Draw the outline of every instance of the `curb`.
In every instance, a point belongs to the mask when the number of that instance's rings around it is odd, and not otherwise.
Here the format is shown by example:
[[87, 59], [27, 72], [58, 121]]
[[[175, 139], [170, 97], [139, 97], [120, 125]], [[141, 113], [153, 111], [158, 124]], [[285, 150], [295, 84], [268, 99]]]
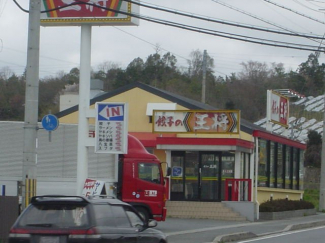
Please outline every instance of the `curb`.
[[306, 223], [298, 224], [294, 225], [290, 225], [286, 228], [288, 228], [288, 231], [298, 230], [308, 228], [316, 227], [325, 225], [325, 220], [321, 221], [318, 221]]
[[228, 242], [234, 241], [243, 240], [254, 238], [258, 237], [257, 236], [257, 235], [251, 232], [240, 232], [238, 233], [230, 234], [218, 236], [213, 240], [213, 243]]
[[284, 230], [274, 232], [270, 232], [262, 234], [257, 235], [251, 232], [239, 232], [237, 233], [224, 235], [218, 236], [213, 240], [213, 243], [229, 242], [243, 240], [254, 238], [262, 236], [274, 234], [283, 232], [292, 231], [303, 229], [316, 227], [325, 225], [325, 220], [321, 221], [319, 221], [304, 223], [292, 225], [288, 225]]

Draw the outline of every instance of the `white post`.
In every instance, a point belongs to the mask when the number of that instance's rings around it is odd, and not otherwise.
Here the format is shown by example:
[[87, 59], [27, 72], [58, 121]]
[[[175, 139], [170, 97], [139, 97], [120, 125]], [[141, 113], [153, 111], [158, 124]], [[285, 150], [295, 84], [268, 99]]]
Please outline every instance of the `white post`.
[[258, 174], [259, 166], [258, 168], [259, 160], [259, 152], [258, 148], [259, 144], [259, 139], [257, 137], [254, 139], [255, 145], [255, 180], [254, 185], [255, 183], [254, 198], [255, 206], [256, 220], [259, 220], [259, 209], [258, 192]]
[[79, 110], [78, 133], [78, 145], [77, 168], [77, 186], [76, 191], [77, 195], [81, 195], [81, 194], [85, 180], [88, 176], [88, 152], [86, 144], [87, 139], [89, 135], [89, 127], [87, 115], [87, 111], [89, 110], [90, 96], [90, 87], [91, 53], [91, 25], [81, 25], [81, 38], [80, 61], [80, 69], [79, 92]]

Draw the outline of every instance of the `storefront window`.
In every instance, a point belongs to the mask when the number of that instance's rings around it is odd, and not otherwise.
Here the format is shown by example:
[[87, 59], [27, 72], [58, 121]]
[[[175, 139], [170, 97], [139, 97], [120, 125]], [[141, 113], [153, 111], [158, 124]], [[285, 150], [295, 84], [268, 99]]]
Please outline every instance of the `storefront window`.
[[268, 187], [275, 187], [275, 144], [276, 143], [272, 142], [270, 144], [270, 186]]
[[260, 138], [258, 143], [259, 145], [258, 151], [259, 149], [259, 155], [258, 172], [258, 186], [261, 187], [266, 187], [267, 185], [267, 146], [267, 141]]
[[278, 144], [277, 153], [277, 188], [283, 188], [283, 146], [282, 144]]
[[186, 151], [185, 156], [185, 199], [190, 200], [197, 200], [199, 196], [198, 193], [198, 188], [199, 168], [198, 170], [199, 164], [199, 153], [197, 152]]
[[285, 174], [285, 188], [287, 189], [291, 189], [291, 173], [292, 169], [291, 164], [291, 147], [287, 146], [286, 148], [286, 152], [285, 169], [286, 167]]
[[226, 154], [222, 156], [222, 178], [223, 180], [227, 178], [234, 178], [234, 172], [235, 158], [234, 154]]
[[240, 174], [240, 178], [247, 179], [245, 178], [250, 178], [250, 158], [248, 153], [241, 153], [241, 161]]

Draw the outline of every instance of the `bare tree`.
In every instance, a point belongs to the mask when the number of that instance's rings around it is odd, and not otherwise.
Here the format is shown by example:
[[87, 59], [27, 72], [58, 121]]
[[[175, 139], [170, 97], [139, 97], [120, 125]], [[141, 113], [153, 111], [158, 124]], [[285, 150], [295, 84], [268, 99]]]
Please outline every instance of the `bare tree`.
[[13, 75], [14, 75], [14, 72], [9, 68], [11, 67], [6, 66], [4, 68], [3, 66], [0, 70], [0, 79], [7, 80]]

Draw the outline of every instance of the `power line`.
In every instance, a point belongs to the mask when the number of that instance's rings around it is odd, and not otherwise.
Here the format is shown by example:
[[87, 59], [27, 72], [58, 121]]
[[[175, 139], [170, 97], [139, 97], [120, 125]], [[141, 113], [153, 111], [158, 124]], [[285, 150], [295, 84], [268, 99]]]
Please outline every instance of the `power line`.
[[[230, 39], [238, 40], [246, 42], [277, 47], [289, 48], [294, 49], [310, 51], [315, 51], [316, 46], [307, 45], [292, 43], [288, 43], [270, 40], [257, 38], [246, 36], [241, 36], [230, 33], [220, 32], [187, 25], [177, 23], [150, 17], [148, 17], [122, 11], [115, 10], [101, 6], [76, 0], [76, 2], [79, 2], [83, 4], [86, 4], [103, 9], [127, 15], [133, 17], [155, 23], [183, 29], [200, 33], [202, 33]], [[258, 41], [261, 40], [276, 43], [280, 44], [275, 44]], [[249, 39], [243, 39], [238, 37], [243, 37]]]
[[[256, 44], [266, 45], [270, 46], [288, 48], [302, 50], [311, 51], [315, 51], [319, 48], [311, 45], [307, 45], [292, 43], [275, 41], [266, 39], [256, 38], [248, 36], [238, 35], [230, 33], [220, 32], [212, 30], [186, 25], [169, 21], [159, 19], [126, 12], [117, 10], [115, 10], [94, 4], [90, 3], [76, 0], [73, 4], [65, 5], [59, 8], [69, 7], [69, 6], [77, 4], [85, 4], [110, 11], [126, 15], [144, 20], [155, 23], [173, 27], [200, 33], [221, 37], [231, 39], [248, 42]], [[51, 9], [47, 11], [54, 11], [54, 9]], [[19, 4], [14, 0], [17, 5]]]
[[314, 21], [325, 25], [325, 22], [319, 20], [306, 15], [301, 13], [297, 11], [295, 11], [291, 9], [286, 7], [273, 2], [269, 0], [262, 0], [266, 2], [267, 2], [276, 6], [284, 9], [294, 13], [296, 14], [304, 17]]
[[[143, 39], [130, 33], [123, 30], [117, 27], [113, 27], [116, 29], [131, 36], [144, 42], [153, 46], [157, 46], [155, 44], [151, 43], [150, 42]], [[177, 56], [188, 61], [189, 59], [175, 53], [169, 51], [169, 50], [162, 48], [161, 49], [168, 52], [169, 52], [175, 56]]]
[[[216, 3], [224, 6], [234, 10], [238, 12], [242, 13], [251, 17], [259, 20], [268, 24], [275, 26], [279, 28], [290, 32], [294, 34], [297, 32], [288, 29], [280, 25], [273, 23], [262, 18], [256, 16], [252, 14], [238, 8], [237, 8], [225, 3], [218, 0], [211, 0]], [[312, 40], [316, 38], [311, 38], [306, 36], [306, 38], [316, 42], [319, 43], [321, 43], [315, 40]]]
[[169, 13], [182, 16], [210, 22], [216, 23], [233, 26], [236, 27], [245, 28], [254, 30], [261, 31], [278, 34], [298, 37], [309, 38], [318, 39], [322, 39], [323, 37], [322, 36], [312, 35], [294, 32], [293, 31], [287, 32], [282, 32], [278, 30], [274, 30], [256, 26], [250, 25], [246, 25], [234, 22], [224, 21], [208, 17], [204, 17], [192, 14], [193, 13], [188, 13], [169, 9], [145, 4], [131, 0], [124, 0], [124, 1], [144, 7]]
[[[319, 35], [310, 35], [302, 33], [298, 33], [279, 26], [276, 26], [288, 31], [290, 32], [283, 32], [265, 28], [241, 24], [233, 22], [228, 22], [210, 18], [199, 16], [192, 14], [171, 10], [164, 8], [157, 7], [144, 4], [130, 0], [122, 0], [124, 1], [139, 5], [140, 6], [149, 8], [170, 13], [183, 16], [201, 20], [233, 26], [237, 27], [244, 28], [261, 31], [278, 34], [299, 37], [317, 39], [323, 39], [323, 37]], [[99, 8], [114, 12], [131, 16], [136, 18], [143, 19], [141, 15], [138, 15], [121, 11], [115, 10], [87, 2], [87, 3], [79, 0], [75, 0], [75, 2], [55, 8], [43, 11], [40, 12], [44, 13], [54, 11], [72, 6], [72, 5], [83, 4], [90, 5]], [[13, 0], [16, 4], [21, 9], [25, 12], [29, 11], [24, 9], [14, 0]], [[216, 2], [221, 4], [224, 5], [224, 3]], [[151, 20], [145, 19], [144, 20], [150, 21]], [[156, 19], [149, 17], [147, 18]], [[270, 22], [266, 22], [270, 24]], [[271, 24], [275, 26], [275, 24]]]
[[293, 0], [293, 1], [302, 6], [310, 10], [317, 12], [322, 12], [318, 10], [316, 10], [315, 9], [308, 7], [310, 6], [306, 6], [306, 5], [302, 3], [297, 0]]
[[[300, 44], [285, 42], [266, 39], [259, 38], [242, 35], [240, 35], [224, 32], [208, 29], [186, 25], [164, 20], [160, 20], [155, 18], [145, 17], [141, 17], [144, 19], [153, 22], [166, 25], [184, 29], [201, 33], [232, 39], [244, 41], [258, 44], [271, 45], [277, 46], [286, 47], [286, 45], [290, 48], [297, 49], [295, 48], [301, 49], [302, 47], [309, 48], [314, 48], [315, 46], [310, 45]], [[263, 42], [263, 41], [274, 42], [272, 43], [277, 43], [279, 44], [274, 44]], [[246, 38], [247, 39], [242, 39], [242, 38]], [[290, 47], [288, 46], [291, 45]], [[307, 49], [310, 50], [312, 49]]]

